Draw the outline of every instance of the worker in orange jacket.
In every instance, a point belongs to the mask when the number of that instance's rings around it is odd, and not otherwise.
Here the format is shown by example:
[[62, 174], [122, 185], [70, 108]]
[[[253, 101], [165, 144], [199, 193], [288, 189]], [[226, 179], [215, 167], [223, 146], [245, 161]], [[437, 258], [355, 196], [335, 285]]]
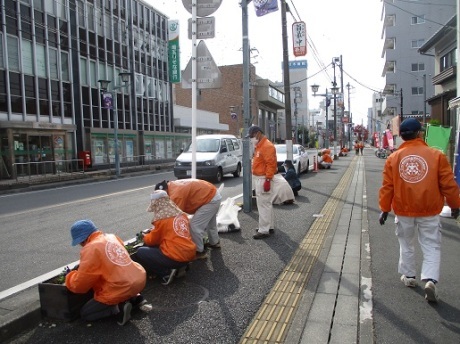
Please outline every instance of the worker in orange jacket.
[[252, 237], [255, 239], [263, 239], [269, 237], [274, 230], [274, 224], [275, 220], [274, 216], [273, 207], [274, 192], [272, 186], [272, 180], [274, 176], [278, 172], [276, 150], [273, 144], [264, 134], [262, 130], [259, 126], [254, 125], [249, 128], [247, 137], [251, 139], [254, 149], [252, 164], [253, 183], [259, 215], [259, 226], [256, 234]]
[[330, 169], [332, 165], [333, 161], [333, 160], [330, 154], [330, 150], [328, 148], [326, 151], [326, 149], [322, 151], [319, 160], [319, 168], [322, 169]]
[[78, 269], [69, 272], [66, 276], [65, 284], [68, 289], [75, 293], [87, 293], [91, 288], [94, 292], [94, 297], [81, 308], [81, 316], [84, 320], [92, 321], [111, 316], [116, 314], [119, 325], [124, 325], [130, 318], [133, 304], [138, 305], [144, 300], [140, 292], [144, 289], [146, 282], [146, 272], [140, 264], [133, 262], [121, 239], [113, 234], [105, 234], [97, 229], [92, 220], [81, 220], [74, 223], [71, 228], [72, 246], [81, 245], [80, 260]]
[[421, 271], [421, 280], [425, 282], [425, 299], [431, 302], [437, 302], [438, 298], [437, 285], [439, 278], [441, 251], [441, 225], [439, 216], [446, 201], [451, 208], [453, 217], [458, 218], [460, 204], [459, 189], [450, 166], [446, 157], [441, 151], [430, 147], [419, 137], [421, 130], [421, 125], [419, 121], [413, 118], [408, 118], [400, 124], [400, 134], [404, 141], [399, 148], [387, 158], [384, 168], [382, 186], [379, 191], [379, 205], [382, 212], [379, 219], [381, 226], [385, 223], [389, 212], [393, 209], [395, 215], [396, 233], [400, 247], [400, 255], [398, 267], [398, 271], [401, 275], [401, 281], [408, 287], [417, 287], [414, 243], [415, 244], [417, 235], [423, 255], [423, 261]]
[[190, 231], [190, 222], [186, 214], [172, 201], [164, 190], [156, 190], [151, 195], [151, 201], [147, 211], [153, 213], [152, 228], [143, 236], [144, 246], [140, 247], [133, 256], [133, 259], [139, 262], [149, 273], [160, 277], [163, 285], [167, 285], [171, 283], [175, 277], [184, 275], [189, 263], [195, 258], [196, 246], [192, 239]]
[[[221, 248], [216, 218], [221, 203], [222, 197], [218, 189], [212, 184], [206, 181], [198, 179], [184, 179], [182, 180], [168, 181], [163, 181], [155, 186], [155, 190], [163, 190], [167, 192], [171, 200], [184, 212], [193, 216], [190, 221], [190, 225], [192, 238], [196, 246], [196, 259], [207, 259], [206, 247], [217, 249]], [[205, 246], [203, 240], [205, 233], [207, 234], [208, 240]]]

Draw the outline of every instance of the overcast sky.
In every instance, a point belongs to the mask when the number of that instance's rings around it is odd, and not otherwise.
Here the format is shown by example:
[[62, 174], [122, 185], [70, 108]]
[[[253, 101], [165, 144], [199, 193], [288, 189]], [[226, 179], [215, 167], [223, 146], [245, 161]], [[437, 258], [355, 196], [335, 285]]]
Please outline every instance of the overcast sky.
[[[354, 122], [358, 124], [367, 123], [367, 111], [372, 105], [372, 95], [374, 91], [382, 91], [385, 79], [381, 77], [384, 61], [381, 57], [383, 43], [381, 39], [382, 25], [381, 19], [382, 5], [381, 0], [324, 0], [318, 1], [296, 0], [286, 0], [293, 15], [287, 13], [287, 25], [290, 60], [303, 59], [308, 60], [308, 85], [320, 84], [320, 93], [324, 93], [326, 87], [330, 88], [333, 77], [333, 69], [330, 65], [333, 58], [342, 55], [344, 75], [344, 86], [348, 83], [352, 86], [350, 104]], [[255, 64], [257, 75], [275, 81], [282, 81], [281, 65], [283, 57], [281, 11], [274, 12], [261, 17], [256, 16], [253, 3], [248, 4], [249, 22], [249, 39], [251, 48], [255, 48], [251, 62]], [[206, 44], [217, 65], [229, 65], [242, 63], [242, 25], [240, 0], [223, 0], [218, 10], [212, 14], [216, 19], [216, 38], [206, 40]], [[180, 41], [181, 61], [181, 70], [185, 68], [191, 56], [191, 42], [188, 38], [187, 21], [192, 15], [184, 8], [182, 0], [144, 0], [172, 19], [179, 19], [181, 27]], [[292, 46], [292, 23], [300, 20], [305, 22], [309, 39], [308, 51], [306, 56], [294, 58]], [[324, 98], [314, 97], [309, 93], [308, 98], [311, 110], [318, 108], [318, 103]], [[347, 91], [345, 87], [345, 106], [348, 111]], [[339, 83], [339, 71], [336, 67], [337, 82]]]

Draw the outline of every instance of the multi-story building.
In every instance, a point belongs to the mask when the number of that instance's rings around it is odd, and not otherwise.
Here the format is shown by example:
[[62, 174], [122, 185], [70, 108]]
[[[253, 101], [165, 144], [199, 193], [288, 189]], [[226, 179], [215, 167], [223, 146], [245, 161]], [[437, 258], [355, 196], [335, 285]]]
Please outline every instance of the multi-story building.
[[425, 118], [429, 119], [429, 111], [426, 107], [425, 101], [434, 95], [433, 84], [426, 81], [435, 73], [433, 56], [419, 54], [418, 49], [455, 13], [457, 0], [435, 0], [422, 4], [419, 0], [401, 2], [383, 1], [382, 19], [383, 23], [382, 37], [384, 41], [382, 56], [385, 60], [382, 75], [386, 80], [384, 91], [385, 99], [382, 106], [382, 115], [405, 117], [414, 116], [422, 119], [425, 113]]
[[[33, 163], [45, 161], [75, 162], [80, 151], [91, 151], [93, 165], [111, 164], [114, 158], [115, 136], [114, 129], [117, 125], [119, 152], [123, 160], [132, 160], [139, 156], [149, 159], [161, 157], [174, 158], [174, 145], [181, 146], [180, 140], [173, 140], [174, 130], [171, 101], [171, 88], [168, 78], [168, 22], [167, 17], [142, 1], [132, 0], [1, 0], [0, 30], [0, 178], [14, 177], [21, 166], [30, 170]], [[113, 98], [113, 109], [103, 101], [99, 80], [110, 80], [108, 91]], [[121, 72], [130, 72], [130, 81], [125, 85], [117, 77]], [[114, 123], [114, 110], [118, 115], [118, 123]]]
[[[222, 79], [222, 87], [214, 89], [202, 89], [198, 91], [197, 109], [219, 113], [219, 123], [228, 125], [228, 130], [221, 133], [232, 134], [238, 137], [242, 135], [244, 127], [243, 98], [243, 64], [235, 65], [219, 66]], [[255, 68], [252, 64], [250, 70], [249, 124], [258, 124], [271, 141], [280, 141], [281, 124], [277, 115], [277, 111], [284, 108], [284, 93], [271, 81], [257, 76]], [[192, 103], [191, 93], [191, 89], [182, 88], [178, 83], [175, 87], [175, 105], [190, 107]]]

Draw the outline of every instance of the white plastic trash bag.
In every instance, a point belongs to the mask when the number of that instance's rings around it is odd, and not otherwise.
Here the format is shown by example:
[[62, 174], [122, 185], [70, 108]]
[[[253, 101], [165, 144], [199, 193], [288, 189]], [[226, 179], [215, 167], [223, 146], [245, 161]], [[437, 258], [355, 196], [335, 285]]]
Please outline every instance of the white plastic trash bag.
[[240, 230], [240, 224], [238, 218], [238, 213], [241, 209], [239, 206], [235, 205], [233, 198], [228, 198], [223, 202], [221, 204], [219, 210], [216, 217], [217, 224], [217, 228], [219, 233], [238, 231]]

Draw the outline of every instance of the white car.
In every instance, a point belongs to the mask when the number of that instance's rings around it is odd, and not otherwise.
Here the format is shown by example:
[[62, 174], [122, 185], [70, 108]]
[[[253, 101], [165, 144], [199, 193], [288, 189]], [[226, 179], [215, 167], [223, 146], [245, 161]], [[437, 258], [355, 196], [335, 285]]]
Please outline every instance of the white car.
[[[298, 144], [293, 144], [293, 161], [292, 161], [298, 175], [304, 172], [308, 173], [309, 169], [313, 165], [313, 161], [310, 157], [308, 153], [302, 145]], [[286, 148], [286, 144], [275, 144], [276, 153], [277, 157], [278, 171], [284, 173], [285, 171], [283, 166], [284, 162], [287, 158]]]

